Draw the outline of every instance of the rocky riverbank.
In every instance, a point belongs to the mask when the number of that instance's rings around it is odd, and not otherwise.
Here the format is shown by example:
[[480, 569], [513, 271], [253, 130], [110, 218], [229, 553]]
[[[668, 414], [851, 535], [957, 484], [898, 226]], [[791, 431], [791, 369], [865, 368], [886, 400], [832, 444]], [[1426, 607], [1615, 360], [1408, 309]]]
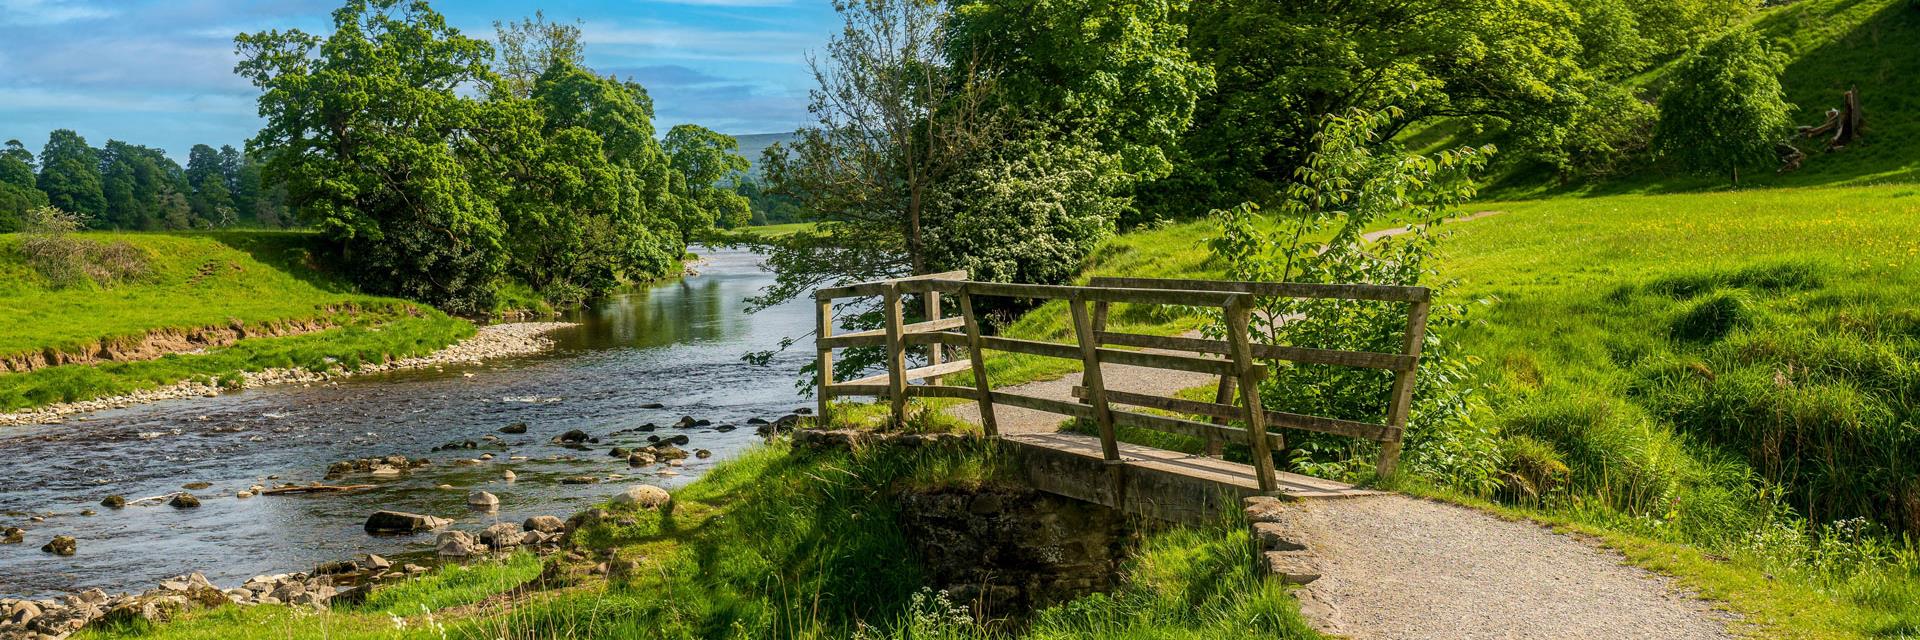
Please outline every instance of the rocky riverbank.
[[179, 398], [214, 396], [222, 391], [295, 383], [308, 384], [368, 373], [477, 363], [487, 359], [535, 354], [551, 349], [554, 343], [546, 334], [554, 330], [576, 325], [562, 322], [532, 322], [501, 324], [480, 327], [474, 336], [430, 355], [363, 365], [357, 369], [338, 367], [323, 373], [297, 369], [269, 369], [257, 372], [242, 372], [239, 385], [224, 388], [197, 380], [186, 380], [170, 386], [85, 401], [55, 404], [12, 413], [0, 414], [0, 426], [60, 423], [70, 415], [125, 407]]

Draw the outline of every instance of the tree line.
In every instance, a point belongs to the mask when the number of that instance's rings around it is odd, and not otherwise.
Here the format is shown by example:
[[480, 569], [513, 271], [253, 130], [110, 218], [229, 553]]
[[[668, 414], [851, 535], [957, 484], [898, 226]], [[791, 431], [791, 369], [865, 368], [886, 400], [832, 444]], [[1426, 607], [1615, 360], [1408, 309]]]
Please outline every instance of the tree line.
[[8, 140], [0, 151], [0, 232], [20, 231], [30, 210], [50, 206], [78, 215], [88, 228], [110, 230], [178, 230], [246, 226], [282, 227], [292, 224], [282, 192], [263, 179], [260, 159], [223, 144], [219, 149], [203, 144], [192, 146], [184, 169], [161, 149], [110, 139], [104, 148], [95, 148], [73, 130], [54, 130], [37, 156], [18, 139]]
[[[1273, 205], [1285, 199], [1329, 118], [1354, 113], [1384, 114], [1369, 143], [1381, 148], [1463, 141], [1497, 144], [1507, 165], [1528, 164], [1566, 181], [1608, 175], [1665, 158], [1685, 169], [1728, 173], [1729, 166], [1757, 160], [1786, 132], [1791, 107], [1780, 100], [1780, 59], [1743, 26], [1755, 7], [1749, 0], [835, 0], [845, 26], [815, 63], [810, 124], [766, 152], [756, 198], [780, 195], [822, 223], [817, 233], [799, 235], [771, 254], [781, 278], [759, 301], [774, 304], [822, 284], [963, 269], [982, 279], [1046, 283], [1065, 282], [1099, 240], [1120, 228], [1195, 217], [1246, 203]], [[1658, 73], [1677, 59], [1679, 73]]]

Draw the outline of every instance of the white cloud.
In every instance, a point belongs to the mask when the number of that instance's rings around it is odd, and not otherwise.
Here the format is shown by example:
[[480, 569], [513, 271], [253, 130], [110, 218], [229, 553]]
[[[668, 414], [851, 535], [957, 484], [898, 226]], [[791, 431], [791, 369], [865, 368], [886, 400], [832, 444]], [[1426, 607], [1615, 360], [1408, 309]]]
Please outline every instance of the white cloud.
[[0, 110], [83, 112], [185, 113], [220, 114], [253, 117], [257, 114], [255, 100], [249, 97], [217, 94], [163, 94], [144, 92], [109, 93], [99, 92], [84, 92], [23, 88], [0, 92]]
[[100, 19], [116, 15], [115, 11], [106, 8], [65, 0], [0, 0], [0, 24], [29, 25], [50, 25], [82, 20]]

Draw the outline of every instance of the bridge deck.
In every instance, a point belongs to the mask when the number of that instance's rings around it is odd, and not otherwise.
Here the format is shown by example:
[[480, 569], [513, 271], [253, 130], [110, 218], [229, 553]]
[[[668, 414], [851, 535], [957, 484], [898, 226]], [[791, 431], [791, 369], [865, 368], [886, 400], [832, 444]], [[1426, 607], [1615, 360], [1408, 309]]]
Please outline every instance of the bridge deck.
[[[1203, 456], [1122, 443], [1118, 446], [1124, 466], [1129, 473], [1140, 472], [1169, 479], [1180, 479], [1182, 484], [1199, 484], [1243, 496], [1261, 494], [1253, 466]], [[1003, 440], [1054, 455], [1081, 459], [1090, 464], [1104, 463], [1100, 439], [1095, 436], [1063, 432], [1002, 435]], [[1346, 483], [1282, 472], [1277, 474], [1278, 486], [1274, 496], [1303, 499], [1334, 498], [1375, 495], [1380, 492], [1356, 488]]]

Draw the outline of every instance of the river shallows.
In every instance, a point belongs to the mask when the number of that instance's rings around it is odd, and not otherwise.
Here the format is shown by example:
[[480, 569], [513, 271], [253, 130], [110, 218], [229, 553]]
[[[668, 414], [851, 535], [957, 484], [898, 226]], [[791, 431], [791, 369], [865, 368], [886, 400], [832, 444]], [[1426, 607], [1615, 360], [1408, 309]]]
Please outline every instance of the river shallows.
[[[456, 518], [456, 528], [477, 530], [497, 521], [518, 522], [531, 515], [568, 515], [634, 481], [673, 486], [689, 481], [712, 464], [758, 442], [749, 418], [773, 419], [805, 404], [793, 387], [794, 375], [811, 350], [788, 350], [764, 368], [740, 361], [746, 351], [776, 348], [781, 338], [809, 331], [813, 316], [806, 304], [789, 304], [746, 315], [743, 299], [771, 280], [753, 253], [714, 249], [696, 275], [615, 297], [572, 319], [582, 326], [553, 333], [558, 349], [540, 357], [490, 361], [483, 365], [357, 377], [326, 385], [274, 387], [208, 398], [179, 400], [77, 417], [64, 424], [0, 429], [0, 524], [26, 528], [26, 543], [0, 546], [0, 596], [40, 596], [93, 586], [113, 591], [140, 591], [167, 577], [198, 570], [226, 587], [255, 575], [312, 569], [316, 563], [368, 552], [388, 554], [431, 549], [432, 536], [372, 537], [360, 530], [368, 512], [385, 508]], [[235, 498], [233, 494], [254, 484], [320, 481], [332, 460], [395, 455], [433, 459], [434, 465], [397, 478], [349, 477], [379, 487], [356, 494]], [[676, 477], [649, 476], [608, 455], [608, 448], [644, 444], [646, 433], [605, 436], [649, 423], [659, 424], [658, 436], [689, 435], [687, 450], [710, 449], [713, 459], [688, 459]], [[146, 506], [111, 509], [97, 505], [109, 493], [132, 499], [175, 492], [190, 482], [211, 482], [198, 509]], [[580, 429], [603, 440], [584, 452], [548, 443], [569, 429]], [[486, 489], [502, 499], [498, 513], [473, 513], [464, 502], [471, 489]], [[450, 442], [479, 441], [491, 433], [514, 445], [434, 453], [431, 448]], [[79, 538], [79, 554], [61, 558], [38, 550], [56, 534]], [[593, 485], [560, 485], [562, 476], [625, 474], [629, 479]], [[670, 426], [684, 414], [713, 422], [707, 427], [680, 430]], [[496, 430], [517, 421], [530, 426], [525, 435], [501, 435]], [[496, 459], [468, 467], [453, 464], [484, 453]], [[512, 484], [500, 479], [508, 468], [518, 476]]]

